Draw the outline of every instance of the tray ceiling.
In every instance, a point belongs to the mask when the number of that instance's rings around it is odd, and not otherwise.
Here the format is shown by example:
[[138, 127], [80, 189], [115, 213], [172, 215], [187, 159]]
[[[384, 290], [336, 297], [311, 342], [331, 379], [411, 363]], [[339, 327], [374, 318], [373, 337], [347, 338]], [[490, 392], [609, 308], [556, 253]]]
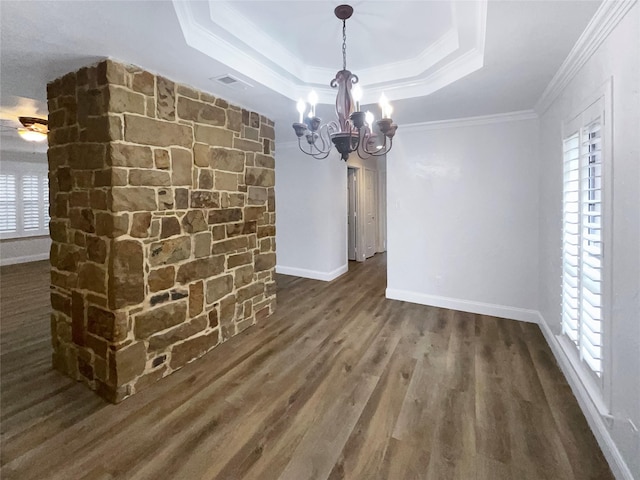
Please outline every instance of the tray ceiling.
[[[327, 84], [342, 67], [341, 48], [342, 38], [341, 23], [332, 12], [338, 2], [281, 2], [250, 1], [238, 2], [211, 0], [207, 2], [186, 2], [174, 0], [173, 3], [186, 43], [195, 49], [291, 99], [296, 99], [312, 88], [318, 91], [321, 102], [332, 103], [335, 95]], [[482, 67], [483, 63], [487, 5], [486, 0], [471, 2], [396, 2], [391, 9], [388, 2], [359, 2], [354, 5], [354, 14], [347, 22], [347, 68], [358, 75], [364, 90], [364, 102], [375, 102], [383, 90], [391, 100], [427, 95]]]

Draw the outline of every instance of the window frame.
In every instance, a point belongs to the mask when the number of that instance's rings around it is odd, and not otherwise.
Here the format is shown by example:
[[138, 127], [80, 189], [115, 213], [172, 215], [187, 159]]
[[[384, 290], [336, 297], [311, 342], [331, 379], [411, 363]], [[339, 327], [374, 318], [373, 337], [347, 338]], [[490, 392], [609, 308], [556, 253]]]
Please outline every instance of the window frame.
[[[581, 102], [576, 112], [563, 122], [560, 141], [562, 156], [562, 168], [561, 185], [564, 185], [564, 141], [578, 133], [578, 139], [582, 155], [582, 130], [589, 127], [598, 118], [601, 124], [601, 193], [602, 197], [601, 212], [602, 217], [601, 232], [602, 247], [601, 338], [601, 375], [599, 378], [580, 356], [578, 347], [568, 336], [562, 333], [562, 309], [560, 319], [560, 333], [557, 337], [561, 347], [601, 415], [611, 415], [611, 377], [612, 367], [611, 363], [612, 301], [612, 226], [614, 221], [612, 204], [613, 196], [613, 175], [614, 159], [613, 155], [612, 100], [613, 81], [611, 77], [599, 88]], [[562, 187], [561, 198], [561, 223], [564, 225], [564, 187]], [[564, 245], [564, 227], [560, 231], [561, 245]], [[565, 300], [561, 283], [561, 302]], [[562, 263], [564, 265], [564, 246], [562, 246]], [[582, 240], [583, 231], [579, 231]]]
[[[49, 236], [49, 196], [48, 165], [45, 163], [25, 162], [3, 159], [0, 170], [0, 174], [5, 175], [14, 175], [15, 181], [16, 230], [12, 231], [0, 232], [0, 240], [6, 240], [25, 239], [37, 237]], [[25, 230], [24, 225], [24, 216], [23, 179], [31, 176], [37, 177], [38, 207], [38, 228]]]

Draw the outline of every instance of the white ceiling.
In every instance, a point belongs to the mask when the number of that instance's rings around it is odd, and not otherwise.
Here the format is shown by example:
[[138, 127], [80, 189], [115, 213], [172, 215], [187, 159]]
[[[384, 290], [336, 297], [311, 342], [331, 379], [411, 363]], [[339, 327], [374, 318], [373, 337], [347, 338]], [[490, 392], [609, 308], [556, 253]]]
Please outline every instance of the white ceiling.
[[[322, 100], [329, 104], [336, 94], [327, 85], [342, 65], [341, 42], [341, 22], [332, 14], [339, 1], [124, 1], [4, 1], [0, 2], [1, 31], [0, 46], [0, 116], [3, 126], [15, 124], [15, 116], [46, 112], [46, 84], [57, 77], [105, 57], [131, 63], [268, 115], [286, 129], [295, 118], [295, 99], [312, 88], [318, 90]], [[601, 1], [534, 0], [496, 1], [353, 1], [354, 15], [347, 22], [347, 67], [361, 78], [366, 102], [374, 102], [382, 90], [394, 101], [394, 119], [401, 124], [531, 109], [596, 10]], [[212, 79], [229, 73], [251, 86], [241, 89], [225, 86]], [[18, 149], [20, 143], [3, 128], [2, 149]], [[331, 115], [331, 108], [323, 108], [324, 116]]]

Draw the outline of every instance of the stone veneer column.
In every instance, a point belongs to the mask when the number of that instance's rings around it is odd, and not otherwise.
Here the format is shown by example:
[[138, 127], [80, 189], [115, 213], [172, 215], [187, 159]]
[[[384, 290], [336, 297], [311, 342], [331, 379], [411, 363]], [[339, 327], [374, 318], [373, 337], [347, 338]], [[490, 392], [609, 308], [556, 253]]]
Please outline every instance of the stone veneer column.
[[117, 402], [165, 376], [271, 314], [275, 306], [275, 265], [274, 122], [214, 97], [134, 67], [108, 60], [61, 77], [48, 85], [51, 225], [51, 282], [53, 367], [85, 383], [111, 402]]

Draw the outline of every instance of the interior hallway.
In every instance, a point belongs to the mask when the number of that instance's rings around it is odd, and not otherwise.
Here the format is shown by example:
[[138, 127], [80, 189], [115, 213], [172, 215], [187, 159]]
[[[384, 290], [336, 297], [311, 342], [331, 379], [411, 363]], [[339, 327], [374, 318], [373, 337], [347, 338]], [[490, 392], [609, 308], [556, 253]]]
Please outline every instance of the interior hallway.
[[613, 479], [593, 436], [537, 325], [384, 299], [387, 257], [381, 253], [364, 263], [351, 263], [348, 273], [330, 283], [279, 275], [278, 280], [278, 310], [266, 323], [246, 330], [200, 359], [118, 405], [107, 404], [88, 389], [51, 370], [48, 262], [4, 267], [1, 272], [1, 476], [5, 479], [342, 479]]

